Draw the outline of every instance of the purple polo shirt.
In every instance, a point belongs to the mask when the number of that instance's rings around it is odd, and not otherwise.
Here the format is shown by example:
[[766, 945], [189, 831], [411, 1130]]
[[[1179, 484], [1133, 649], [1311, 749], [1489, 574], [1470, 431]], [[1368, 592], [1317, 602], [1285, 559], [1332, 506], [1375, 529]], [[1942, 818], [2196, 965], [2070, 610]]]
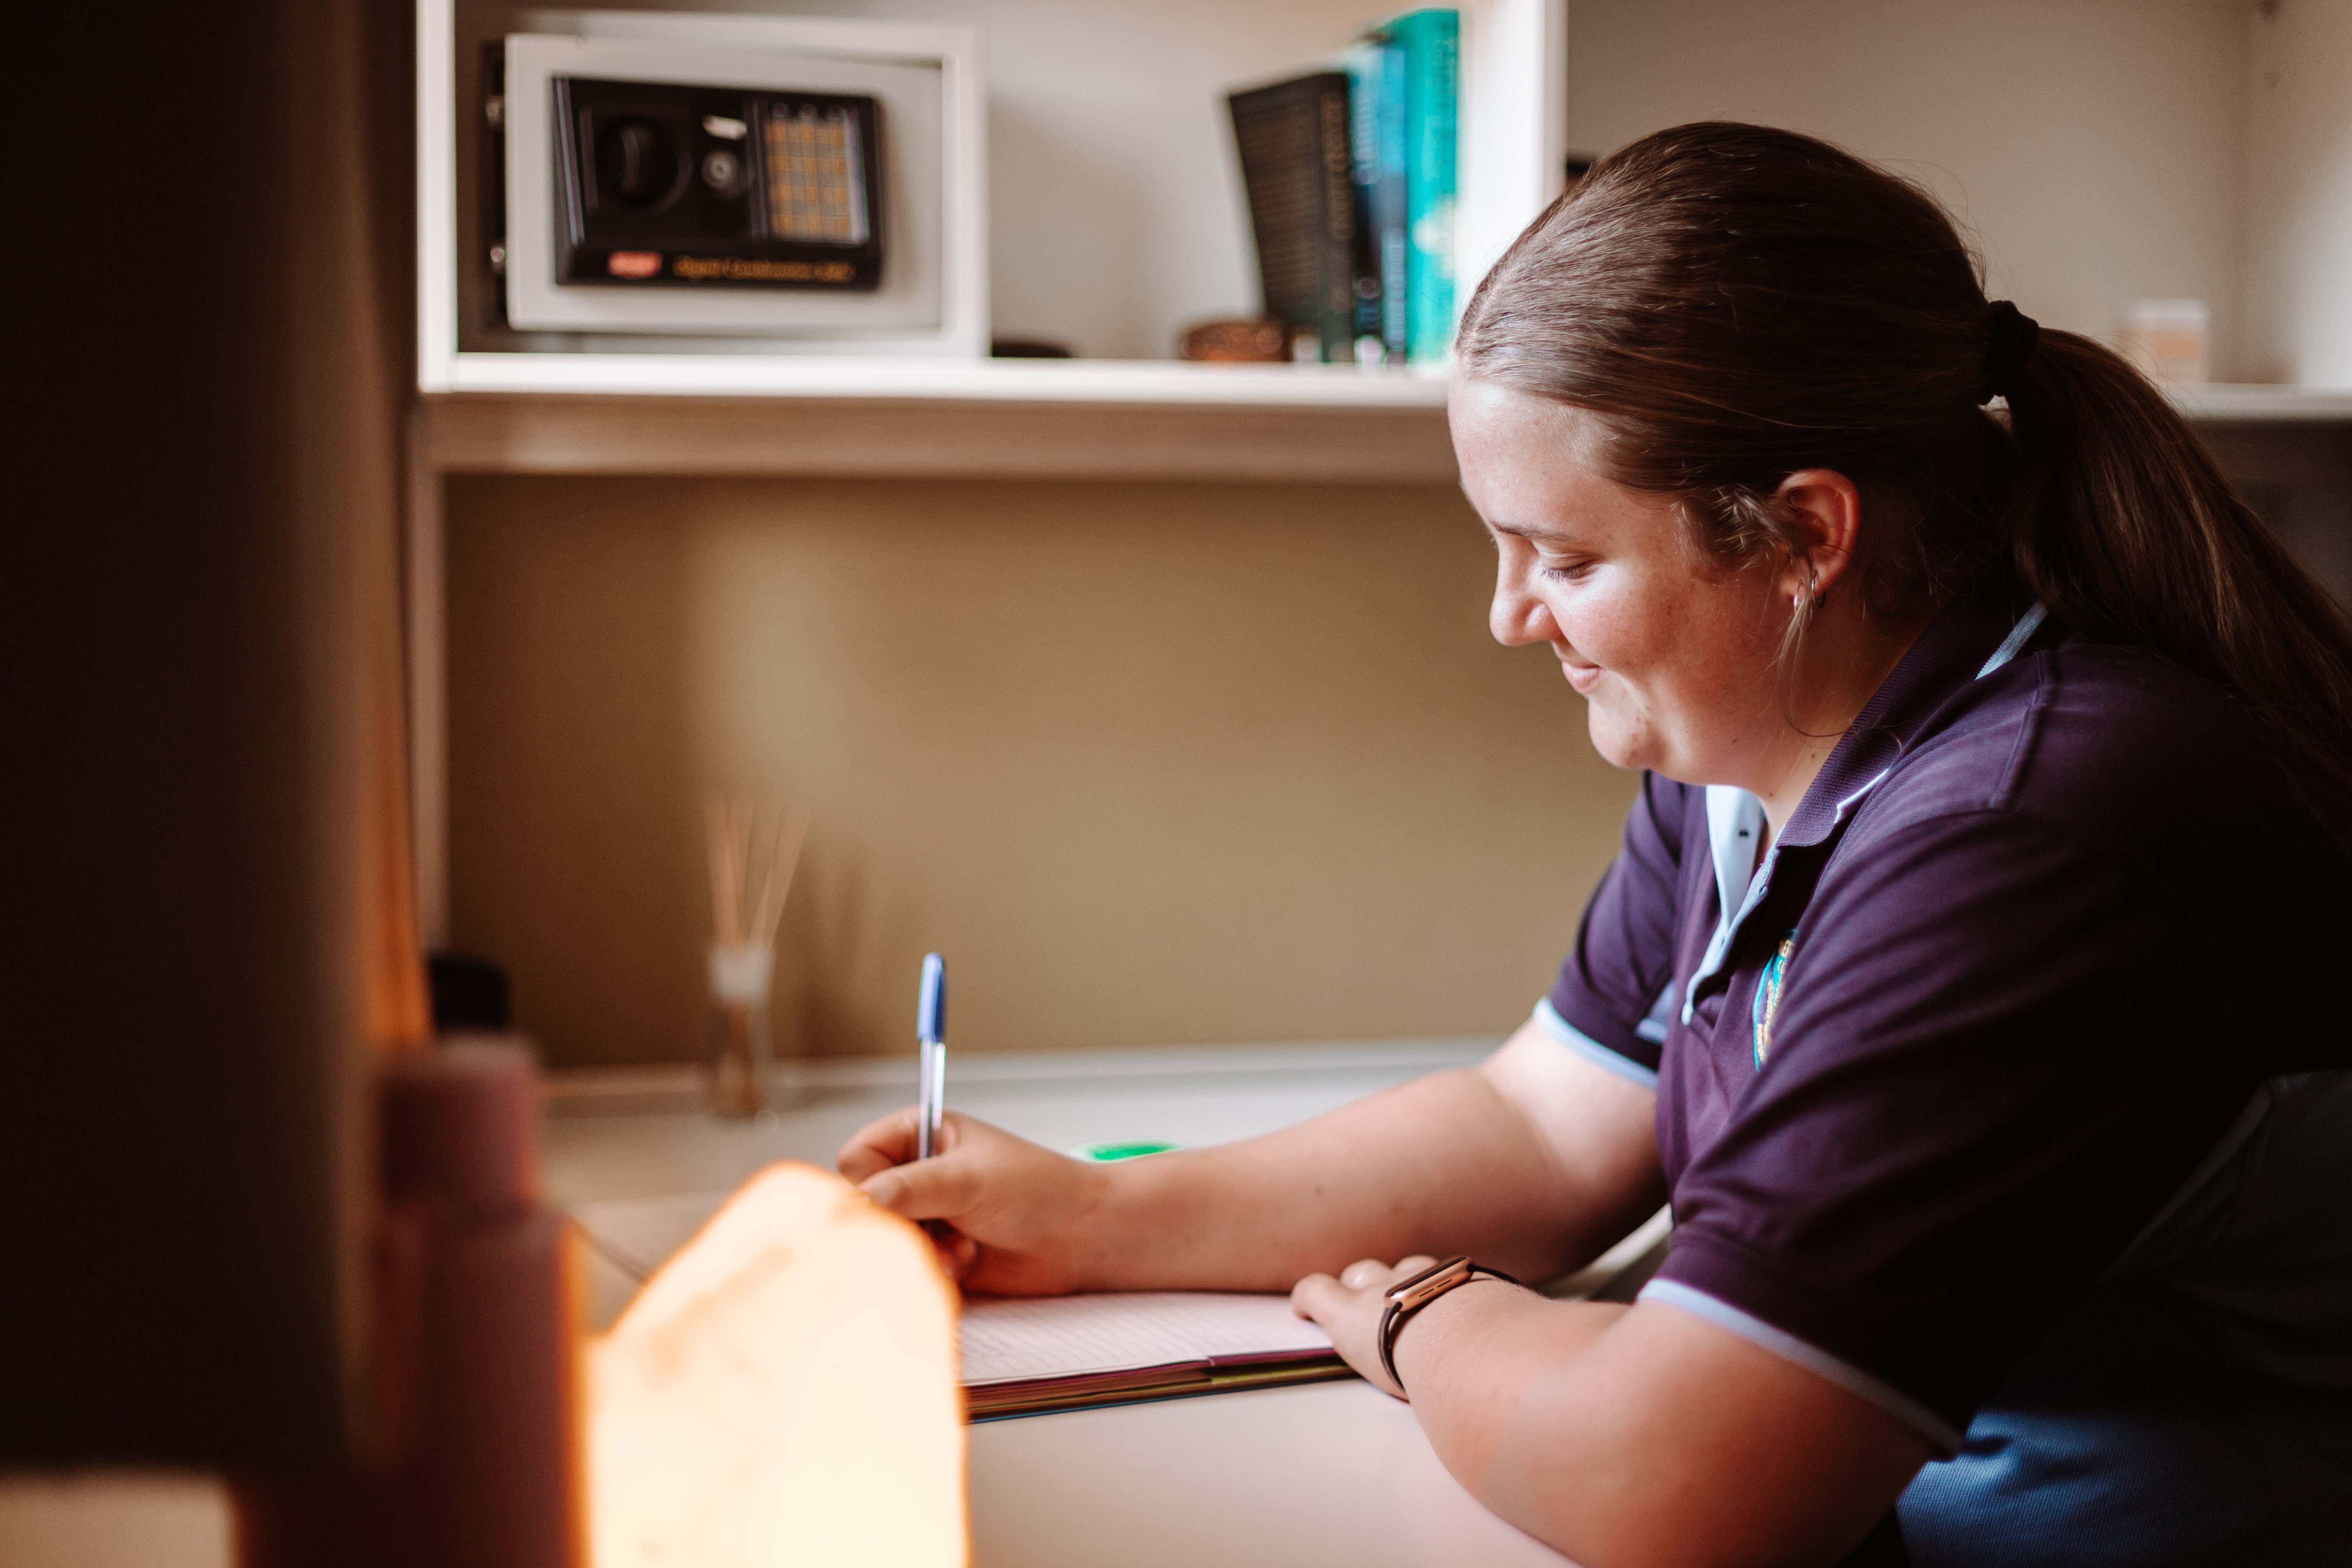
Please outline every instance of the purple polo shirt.
[[2280, 772], [2273, 743], [2231, 699], [2160, 658], [2086, 638], [2003, 593], [1987, 591], [1943, 613], [1903, 658], [1842, 742], [1763, 862], [1754, 867], [1761, 810], [1746, 793], [1648, 777], [1540, 1018], [1571, 1048], [1658, 1089], [1658, 1135], [1676, 1223], [1668, 1257], [1643, 1296], [1689, 1310], [1822, 1372], [1898, 1415], [1948, 1456], [2034, 1348], [2086, 1303], [2200, 1172], [2241, 1147], [2273, 1079], [2352, 1067], [2342, 992], [2352, 933], [2352, 866]]

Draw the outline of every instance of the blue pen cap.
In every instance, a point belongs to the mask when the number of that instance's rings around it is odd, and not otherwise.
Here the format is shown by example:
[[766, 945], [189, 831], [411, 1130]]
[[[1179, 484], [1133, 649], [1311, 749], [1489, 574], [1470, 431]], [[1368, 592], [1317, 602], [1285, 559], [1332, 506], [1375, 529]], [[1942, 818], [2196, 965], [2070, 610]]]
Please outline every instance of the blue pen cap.
[[940, 953], [928, 953], [923, 963], [919, 1015], [919, 1039], [925, 1042], [940, 1042], [944, 1040], [945, 992], [946, 988], [944, 961]]

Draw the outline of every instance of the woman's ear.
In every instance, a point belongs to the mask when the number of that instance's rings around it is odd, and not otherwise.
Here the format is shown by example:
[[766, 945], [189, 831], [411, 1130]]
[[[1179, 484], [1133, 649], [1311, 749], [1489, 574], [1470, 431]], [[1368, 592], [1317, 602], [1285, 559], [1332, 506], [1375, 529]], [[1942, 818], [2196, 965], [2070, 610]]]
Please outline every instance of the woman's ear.
[[1773, 500], [1789, 527], [1804, 546], [1802, 556], [1793, 554], [1785, 560], [1777, 587], [1794, 604], [1824, 595], [1851, 571], [1858, 547], [1862, 509], [1859, 489], [1846, 475], [1826, 468], [1808, 468], [1792, 472], [1779, 485]]

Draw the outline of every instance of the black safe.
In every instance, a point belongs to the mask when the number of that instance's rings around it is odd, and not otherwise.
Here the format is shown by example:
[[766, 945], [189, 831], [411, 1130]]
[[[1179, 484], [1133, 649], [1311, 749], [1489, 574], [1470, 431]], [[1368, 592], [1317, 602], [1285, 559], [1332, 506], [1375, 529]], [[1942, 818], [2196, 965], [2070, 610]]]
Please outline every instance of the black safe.
[[551, 80], [560, 235], [557, 276], [564, 284], [872, 291], [880, 282], [884, 250], [879, 105], [871, 96], [556, 77]]

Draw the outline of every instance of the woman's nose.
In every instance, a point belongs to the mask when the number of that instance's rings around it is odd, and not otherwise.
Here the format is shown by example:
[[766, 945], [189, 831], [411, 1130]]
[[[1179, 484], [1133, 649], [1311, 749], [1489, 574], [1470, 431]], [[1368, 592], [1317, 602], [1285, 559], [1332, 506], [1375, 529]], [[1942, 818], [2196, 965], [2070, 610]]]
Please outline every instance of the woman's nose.
[[1552, 640], [1555, 629], [1547, 605], [1533, 592], [1526, 563], [1514, 562], [1507, 552], [1499, 560], [1496, 587], [1490, 609], [1490, 631], [1496, 641], [1509, 647]]

